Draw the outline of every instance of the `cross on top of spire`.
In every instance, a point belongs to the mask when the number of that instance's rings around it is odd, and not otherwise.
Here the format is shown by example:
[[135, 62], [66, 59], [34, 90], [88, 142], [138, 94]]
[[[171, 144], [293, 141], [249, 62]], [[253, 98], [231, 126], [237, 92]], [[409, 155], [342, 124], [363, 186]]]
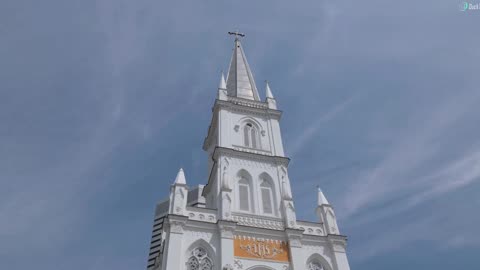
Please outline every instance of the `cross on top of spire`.
[[240, 36], [241, 37], [245, 37], [245, 34], [244, 33], [240, 33], [238, 30], [234, 32], [228, 32], [229, 35], [234, 35], [236, 40], [238, 40]]
[[227, 95], [237, 97], [253, 100], [260, 101], [260, 99], [255, 84], [254, 78], [246, 59], [240, 40], [240, 37], [244, 37], [246, 35], [235, 30], [235, 32], [228, 32], [229, 35], [234, 35], [235, 37], [233, 52], [232, 58], [231, 59], [230, 66], [226, 82]]

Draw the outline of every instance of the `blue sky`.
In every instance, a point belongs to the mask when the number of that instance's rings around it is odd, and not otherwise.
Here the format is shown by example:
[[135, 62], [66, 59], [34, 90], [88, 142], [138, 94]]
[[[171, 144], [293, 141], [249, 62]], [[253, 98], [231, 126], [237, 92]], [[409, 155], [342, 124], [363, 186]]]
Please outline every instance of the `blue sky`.
[[480, 199], [480, 93], [479, 82], [480, 58], [480, 11], [459, 11], [460, 1], [285, 1], [232, 1], [84, 0], [8, 1], [0, 3], [0, 208], [0, 269], [141, 269], [145, 268], [154, 204], [165, 197], [179, 167], [184, 167], [189, 185], [204, 184], [207, 176], [206, 154], [200, 149], [208, 127], [221, 69], [227, 70], [233, 42], [226, 32], [239, 29], [247, 34], [243, 44], [263, 98], [263, 80], [268, 79], [283, 115], [282, 126], [285, 149], [292, 160], [289, 169], [299, 219], [315, 220], [315, 186], [320, 185], [335, 208], [341, 231], [349, 237], [348, 252], [352, 269], [432, 269], [436, 268], [477, 269], [480, 262], [480, 235], [478, 231]]

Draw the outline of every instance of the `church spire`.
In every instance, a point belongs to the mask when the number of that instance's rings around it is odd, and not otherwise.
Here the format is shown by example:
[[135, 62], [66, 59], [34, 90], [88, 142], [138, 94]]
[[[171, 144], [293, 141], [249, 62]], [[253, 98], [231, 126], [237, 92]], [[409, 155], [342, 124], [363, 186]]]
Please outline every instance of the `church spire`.
[[186, 184], [186, 181], [183, 169], [181, 167], [179, 171], [177, 174], [174, 184], [184, 184], [182, 185]]
[[222, 70], [221, 77], [219, 85], [219, 87], [217, 88], [222, 89], [226, 89], [226, 84], [223, 71]]
[[245, 56], [239, 37], [243, 37], [244, 35], [240, 33], [236, 32], [228, 32], [232, 35], [235, 35], [234, 48], [233, 53], [230, 64], [227, 80], [226, 86], [229, 97], [230, 96], [238, 97], [253, 100], [260, 101], [259, 95], [255, 83], [254, 78]]
[[325, 205], [329, 205], [329, 204], [328, 200], [327, 200], [319, 186], [317, 186], [318, 192], [317, 204], [318, 206]]
[[273, 99], [274, 97], [270, 88], [269, 83], [268, 81], [264, 81], [266, 82], [266, 98], [270, 98]]
[[266, 90], [265, 88], [266, 96], [266, 102], [268, 103], [268, 107], [271, 109], [275, 109], [276, 111], [277, 107], [276, 101], [275, 99], [270, 88], [269, 83], [268, 81], [265, 81], [266, 85]]

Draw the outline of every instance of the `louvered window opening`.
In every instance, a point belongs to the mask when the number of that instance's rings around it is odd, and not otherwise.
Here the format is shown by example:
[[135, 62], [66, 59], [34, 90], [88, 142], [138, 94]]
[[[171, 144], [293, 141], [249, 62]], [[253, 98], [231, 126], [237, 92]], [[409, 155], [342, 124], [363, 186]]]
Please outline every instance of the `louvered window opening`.
[[255, 148], [260, 148], [259, 145], [260, 147], [258, 140], [258, 133], [256, 129], [251, 123], [247, 123], [244, 128], [244, 144], [246, 147]]
[[239, 191], [239, 206], [240, 210], [245, 211], [250, 211], [250, 195], [248, 183], [245, 183], [243, 182], [247, 180], [242, 179], [239, 183], [238, 189]]

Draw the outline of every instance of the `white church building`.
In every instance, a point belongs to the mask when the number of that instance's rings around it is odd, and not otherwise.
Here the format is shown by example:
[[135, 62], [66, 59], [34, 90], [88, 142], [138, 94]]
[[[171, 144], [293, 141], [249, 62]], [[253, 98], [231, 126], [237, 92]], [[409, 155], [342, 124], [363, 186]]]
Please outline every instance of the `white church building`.
[[261, 101], [255, 82], [240, 41], [241, 34], [234, 33], [235, 37], [233, 53], [226, 81], [222, 75], [213, 107], [211, 121], [203, 146], [208, 156], [208, 180], [205, 186], [189, 187], [184, 172], [180, 169], [170, 189], [170, 197], [156, 205], [153, 229], [147, 266], [147, 270], [234, 270], [350, 270], [346, 252], [346, 236], [340, 234], [334, 210], [318, 188], [317, 222], [298, 221], [290, 184], [300, 180], [290, 179], [288, 173], [289, 159], [284, 152], [280, 123], [282, 114], [267, 82], [265, 91], [266, 99]]

